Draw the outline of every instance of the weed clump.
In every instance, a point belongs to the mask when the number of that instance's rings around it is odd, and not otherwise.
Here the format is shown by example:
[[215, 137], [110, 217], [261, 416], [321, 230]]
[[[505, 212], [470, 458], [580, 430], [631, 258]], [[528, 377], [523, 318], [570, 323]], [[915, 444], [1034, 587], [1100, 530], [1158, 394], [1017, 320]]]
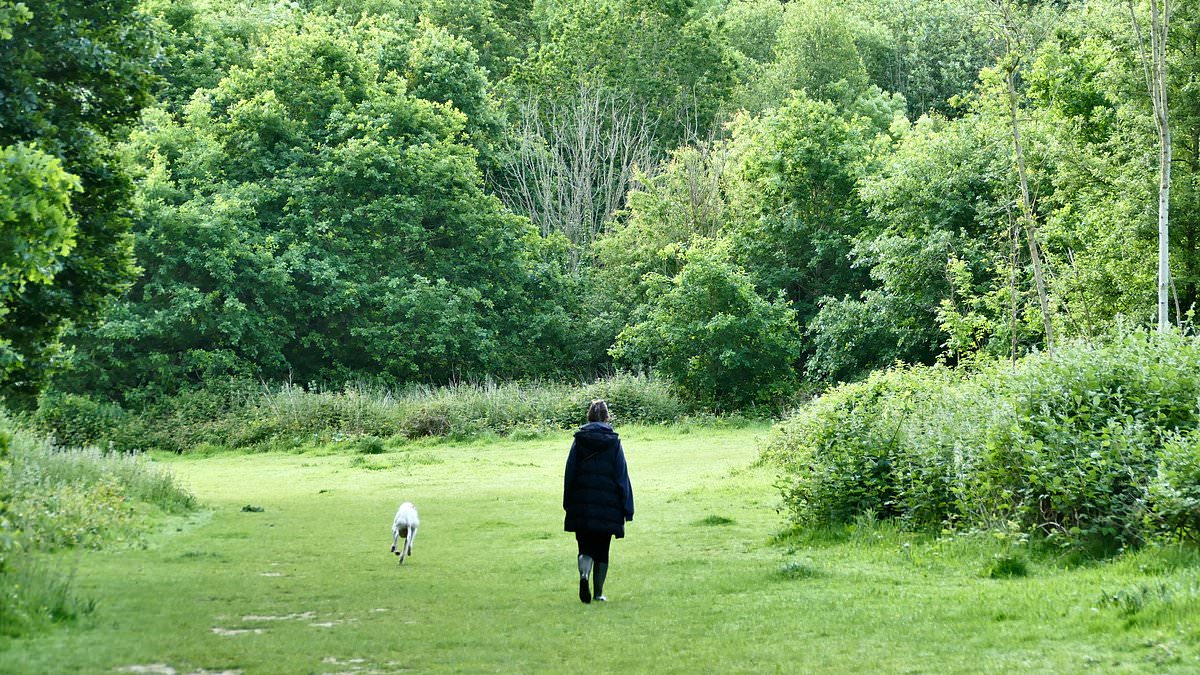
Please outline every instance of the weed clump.
[[381, 454], [385, 451], [384, 441], [378, 437], [372, 436], [365, 436], [354, 440], [351, 445], [358, 454], [369, 455]]
[[984, 571], [984, 576], [995, 579], [1021, 578], [1029, 575], [1029, 563], [1023, 556], [1012, 554], [996, 555]]
[[780, 566], [775, 573], [775, 577], [785, 580], [793, 580], [814, 578], [820, 576], [819, 570], [809, 563], [800, 561], [790, 561]]

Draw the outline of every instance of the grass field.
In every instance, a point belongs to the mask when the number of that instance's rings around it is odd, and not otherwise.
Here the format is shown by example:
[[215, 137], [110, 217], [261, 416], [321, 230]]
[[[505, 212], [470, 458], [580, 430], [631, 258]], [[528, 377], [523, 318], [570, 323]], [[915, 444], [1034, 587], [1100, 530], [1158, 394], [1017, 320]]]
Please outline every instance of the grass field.
[[[53, 562], [76, 567], [76, 589], [97, 602], [95, 611], [72, 625], [0, 645], [0, 671], [17, 673], [205, 672], [282, 673], [517, 672], [1193, 672], [1200, 667], [1200, 563], [1194, 551], [1159, 549], [1100, 564], [1071, 568], [1042, 559], [1017, 557], [1018, 578], [987, 578], [999, 554], [1011, 552], [1006, 542], [933, 540], [866, 525], [835, 534], [778, 536], [783, 524], [771, 469], [752, 466], [764, 428], [714, 431], [661, 428], [622, 428], [638, 510], [627, 537], [614, 543], [605, 605], [578, 603], [573, 538], [562, 531], [561, 473], [570, 436], [565, 434], [526, 440], [412, 444], [373, 455], [349, 455], [316, 448], [304, 453], [160, 457], [208, 509], [171, 523], [144, 548], [64, 555]], [[389, 552], [391, 516], [403, 499], [417, 503], [423, 523], [411, 559], [401, 567]]]

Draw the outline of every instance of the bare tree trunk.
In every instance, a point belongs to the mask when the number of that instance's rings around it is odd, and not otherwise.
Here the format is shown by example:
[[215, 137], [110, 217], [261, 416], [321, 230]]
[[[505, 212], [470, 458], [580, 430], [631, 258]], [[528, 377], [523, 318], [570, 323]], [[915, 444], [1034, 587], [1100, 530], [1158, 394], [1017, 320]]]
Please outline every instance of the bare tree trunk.
[[513, 157], [495, 185], [496, 192], [511, 209], [529, 216], [545, 236], [561, 232], [572, 245], [572, 266], [622, 205], [637, 168], [647, 169], [653, 160], [652, 140], [653, 124], [645, 107], [587, 82], [581, 82], [578, 92], [567, 101], [541, 105], [532, 100], [523, 105], [517, 131], [519, 142]]
[[1010, 207], [1006, 204], [1006, 211], [1010, 225], [1009, 230], [1011, 237], [1010, 284], [1010, 366], [1016, 368], [1018, 342], [1017, 331], [1018, 308], [1017, 297], [1016, 271], [1019, 257], [1019, 240], [1020, 236], [1016, 221]]
[[1051, 313], [1046, 287], [1045, 276], [1038, 237], [1036, 219], [1028, 183], [1027, 172], [1019, 121], [1019, 98], [1015, 83], [1016, 74], [1020, 66], [1020, 55], [1017, 51], [1019, 41], [1011, 9], [1011, 0], [997, 2], [1002, 13], [1004, 36], [1007, 48], [1006, 59], [1006, 77], [1012, 138], [1019, 182], [1022, 220], [1030, 252], [1046, 338], [1046, 350], [1052, 357], [1054, 353], [1054, 339]]
[[1044, 272], [1037, 232], [1036, 221], [1028, 185], [1027, 173], [1018, 119], [1017, 94], [1014, 81], [1016, 67], [1012, 66], [1008, 71], [1007, 80], [1008, 84], [1012, 131], [1020, 188], [1022, 217], [1035, 277], [1035, 284], [1039, 299], [1046, 338], [1047, 352], [1053, 356], [1054, 350], [1054, 338]]
[[1169, 32], [1170, 0], [1149, 0], [1151, 13], [1150, 54], [1147, 58], [1145, 43], [1133, 0], [1129, 0], [1128, 4], [1152, 104], [1159, 137], [1159, 159], [1157, 325], [1159, 332], [1166, 332], [1170, 326], [1169, 313], [1169, 295], [1171, 284], [1169, 261], [1169, 199], [1171, 176], [1172, 143], [1168, 112], [1167, 88], [1166, 47]]
[[1159, 245], [1158, 286], [1158, 330], [1165, 333], [1170, 325], [1168, 314], [1168, 298], [1170, 279], [1169, 256], [1169, 197], [1171, 177], [1171, 135], [1168, 116], [1166, 66], [1166, 44], [1169, 26], [1169, 0], [1163, 0], [1161, 14], [1158, 0], [1151, 0], [1151, 39], [1154, 58], [1154, 94], [1155, 114], [1159, 133], [1160, 155], [1158, 219]]
[[1095, 326], [1090, 311], [1090, 307], [1087, 301], [1087, 297], [1084, 291], [1083, 282], [1079, 274], [1079, 270], [1073, 250], [1068, 250], [1067, 254], [1069, 263], [1074, 277], [1077, 290], [1083, 310], [1087, 337], [1090, 340], [1095, 337]]

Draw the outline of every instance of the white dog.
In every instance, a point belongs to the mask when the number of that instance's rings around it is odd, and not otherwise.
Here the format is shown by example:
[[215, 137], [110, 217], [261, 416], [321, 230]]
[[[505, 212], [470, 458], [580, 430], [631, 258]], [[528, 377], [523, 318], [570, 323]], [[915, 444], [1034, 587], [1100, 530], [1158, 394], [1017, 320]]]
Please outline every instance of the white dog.
[[[412, 556], [412, 545], [416, 535], [419, 524], [418, 514], [414, 505], [409, 502], [404, 502], [397, 511], [392, 525], [393, 541], [391, 551], [400, 557], [399, 563], [403, 563], [406, 556]], [[397, 543], [402, 535], [404, 538], [404, 542], [400, 550], [397, 550]]]

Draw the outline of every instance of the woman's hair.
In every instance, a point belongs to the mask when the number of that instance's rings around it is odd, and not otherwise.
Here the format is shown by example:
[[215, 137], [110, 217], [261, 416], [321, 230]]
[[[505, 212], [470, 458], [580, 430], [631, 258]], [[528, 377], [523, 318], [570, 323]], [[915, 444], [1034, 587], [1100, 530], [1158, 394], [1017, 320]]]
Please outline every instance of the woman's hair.
[[606, 422], [611, 421], [607, 404], [604, 400], [593, 400], [588, 408], [587, 417], [588, 422]]

